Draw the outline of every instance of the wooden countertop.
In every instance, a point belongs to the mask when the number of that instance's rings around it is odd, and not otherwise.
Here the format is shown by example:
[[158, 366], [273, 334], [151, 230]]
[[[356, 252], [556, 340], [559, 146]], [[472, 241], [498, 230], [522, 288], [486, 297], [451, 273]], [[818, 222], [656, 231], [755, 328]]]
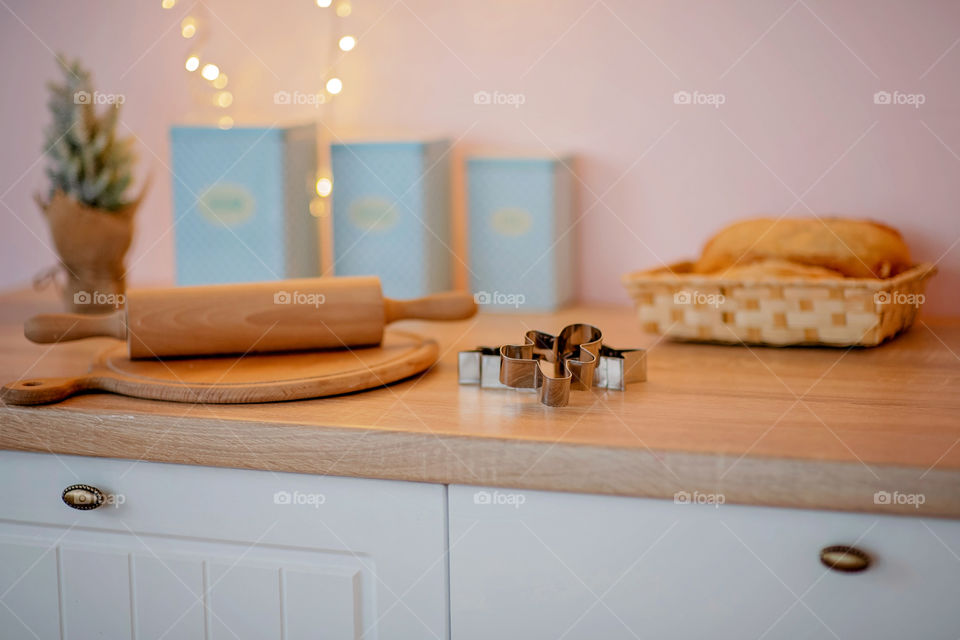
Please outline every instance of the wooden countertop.
[[[960, 319], [921, 321], [897, 340], [875, 349], [751, 348], [671, 343], [641, 332], [629, 309], [588, 307], [541, 315], [480, 315], [470, 320], [450, 324], [398, 323], [404, 329], [428, 333], [440, 342], [442, 360], [424, 375], [377, 390], [325, 399], [256, 405], [194, 405], [141, 400], [100, 393], [84, 395], [43, 407], [0, 407], [0, 448], [69, 454], [334, 475], [669, 498], [680, 492], [723, 495], [727, 502], [960, 518]], [[634, 384], [626, 391], [573, 391], [568, 408], [546, 409], [529, 393], [457, 385], [456, 351], [482, 344], [517, 342], [528, 327], [553, 332], [573, 321], [596, 323], [604, 332], [605, 343], [617, 347], [648, 347], [649, 382]], [[109, 344], [109, 338], [49, 346], [32, 344], [22, 337], [22, 320], [35, 313], [59, 310], [51, 297], [24, 292], [0, 296], [0, 380], [82, 374], [94, 354]], [[877, 491], [890, 493], [889, 503], [874, 498]]]

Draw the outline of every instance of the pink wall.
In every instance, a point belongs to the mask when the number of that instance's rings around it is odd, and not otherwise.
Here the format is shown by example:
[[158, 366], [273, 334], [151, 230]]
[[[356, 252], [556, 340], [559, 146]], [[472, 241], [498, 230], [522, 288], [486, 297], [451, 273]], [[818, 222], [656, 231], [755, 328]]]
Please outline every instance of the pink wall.
[[[322, 118], [336, 135], [388, 132], [446, 133], [463, 144], [577, 153], [581, 295], [585, 300], [626, 302], [618, 280], [623, 272], [695, 255], [710, 233], [733, 219], [754, 214], [840, 213], [874, 218], [901, 228], [919, 260], [939, 261], [941, 272], [929, 290], [928, 312], [960, 314], [960, 215], [960, 44], [960, 2], [941, 1], [805, 0], [698, 2], [615, 0], [584, 2], [536, 0], [353, 0], [353, 14], [340, 24], [361, 39], [356, 50], [341, 57], [331, 53], [332, 13], [305, 0], [276, 3], [207, 1], [207, 57], [223, 64], [236, 100], [231, 112], [240, 125]], [[177, 25], [193, 3], [183, 0], [171, 11], [161, 10], [159, 1], [55, 2], [51, 0], [9, 0], [9, 10], [0, 6], [0, 52], [3, 94], [0, 118], [5, 151], [0, 158], [0, 235], [0, 287], [18, 286], [56, 259], [30, 195], [45, 184], [39, 155], [46, 121], [44, 82], [56, 74], [50, 48], [79, 56], [93, 69], [100, 90], [126, 94], [123, 122], [138, 134], [144, 167], [156, 176], [142, 215], [132, 258], [133, 283], [171, 281], [173, 269], [167, 129], [173, 122], [211, 122], [216, 111], [181, 66], [189, 48]], [[274, 105], [276, 90], [315, 91], [333, 61], [346, 86], [342, 95], [323, 109]], [[482, 90], [524, 94], [521, 107], [474, 105], [473, 93]], [[921, 107], [874, 104], [873, 93], [882, 90], [925, 96]], [[721, 107], [674, 104], [675, 91], [723, 94]]]

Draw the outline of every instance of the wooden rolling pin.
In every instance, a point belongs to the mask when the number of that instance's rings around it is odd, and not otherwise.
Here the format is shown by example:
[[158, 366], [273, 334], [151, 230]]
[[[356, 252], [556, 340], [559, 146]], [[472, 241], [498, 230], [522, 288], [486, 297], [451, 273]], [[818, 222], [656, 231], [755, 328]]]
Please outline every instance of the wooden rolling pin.
[[313, 278], [257, 283], [132, 290], [126, 294], [126, 308], [102, 315], [48, 314], [35, 316], [25, 323], [24, 335], [33, 342], [50, 343], [99, 336], [108, 336], [126, 340], [130, 358], [249, 353], [378, 345], [381, 341], [385, 325], [401, 319], [458, 320], [474, 315], [476, 307], [473, 297], [465, 292], [448, 292], [417, 299], [401, 301], [383, 298], [379, 278], [362, 276]]

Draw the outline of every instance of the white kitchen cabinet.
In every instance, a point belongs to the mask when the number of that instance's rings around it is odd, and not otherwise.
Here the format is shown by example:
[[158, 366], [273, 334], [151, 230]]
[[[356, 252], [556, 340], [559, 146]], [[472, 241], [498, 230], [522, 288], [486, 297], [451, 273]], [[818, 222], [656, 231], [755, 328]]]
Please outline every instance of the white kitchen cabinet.
[[[676, 504], [672, 501], [451, 486], [448, 493], [450, 518], [451, 639], [464, 640], [512, 637], [529, 639], [708, 638], [716, 639], [781, 638], [956, 639], [960, 634], [960, 521], [728, 505]], [[854, 544], [871, 555], [872, 565], [861, 573], [842, 573], [825, 568], [819, 561], [820, 549], [835, 544]]]
[[[5, 640], [37, 638], [136, 640], [250, 639], [447, 638], [446, 487], [433, 485], [1, 451], [0, 476], [5, 496], [0, 518], [0, 636]], [[108, 495], [107, 503], [97, 509], [79, 512], [61, 501], [62, 489], [77, 482], [93, 485]]]
[[[6, 490], [0, 517], [0, 639], [245, 639], [538, 638], [953, 638], [960, 636], [960, 521], [726, 505], [677, 504], [662, 500], [420, 484], [1, 451], [0, 478]], [[832, 544], [853, 544], [870, 554], [874, 563], [863, 573], [841, 574], [819, 564], [820, 549]], [[93, 511], [74, 511], [60, 500], [64, 487], [81, 482], [103, 489], [109, 502]]]

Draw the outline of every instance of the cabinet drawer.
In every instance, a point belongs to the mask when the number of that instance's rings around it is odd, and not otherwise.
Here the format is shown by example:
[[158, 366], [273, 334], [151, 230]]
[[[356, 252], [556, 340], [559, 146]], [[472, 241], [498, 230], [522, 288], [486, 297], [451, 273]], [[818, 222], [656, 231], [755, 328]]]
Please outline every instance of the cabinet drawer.
[[[106, 637], [247, 638], [377, 638], [442, 637], [446, 636], [445, 487], [434, 485], [1, 451], [0, 480], [10, 490], [0, 520], [0, 594], [8, 590], [12, 612], [0, 607], [0, 625], [7, 637], [45, 638], [62, 626], [66, 638]], [[80, 482], [103, 490], [107, 502], [93, 510], [73, 510], [60, 499], [64, 488]]]
[[[955, 605], [960, 586], [960, 521], [728, 505], [676, 504], [670, 501], [453, 486], [449, 487], [451, 559], [451, 638], [460, 640], [511, 636], [529, 638], [760, 638], [957, 638], [960, 633], [960, 609]], [[851, 543], [869, 554], [873, 563], [861, 573], [843, 573], [825, 568], [819, 558], [822, 547]]]

